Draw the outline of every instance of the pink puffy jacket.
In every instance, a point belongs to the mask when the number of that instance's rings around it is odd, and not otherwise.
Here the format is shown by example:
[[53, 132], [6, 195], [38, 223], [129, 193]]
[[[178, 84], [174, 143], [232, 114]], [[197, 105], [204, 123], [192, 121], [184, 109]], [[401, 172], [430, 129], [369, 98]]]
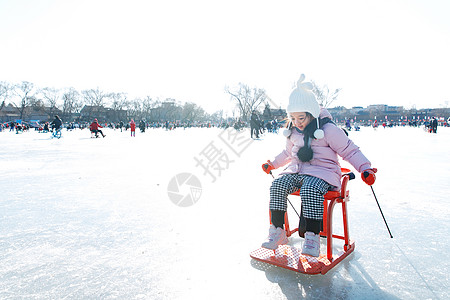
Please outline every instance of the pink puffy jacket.
[[[371, 163], [362, 153], [356, 145], [350, 140], [342, 129], [331, 123], [323, 124], [324, 138], [318, 140], [312, 139], [311, 144], [311, 148], [313, 152], [313, 159], [308, 162], [303, 162], [297, 157], [297, 153], [300, 148], [304, 146], [303, 134], [293, 128], [291, 135], [287, 138], [286, 145], [286, 149], [284, 150], [271, 161], [274, 168], [279, 168], [287, 164], [289, 165], [279, 174], [299, 173], [314, 176], [324, 180], [337, 188], [340, 188], [341, 176], [341, 169], [338, 158], [338, 155], [348, 162], [360, 173], [365, 170], [371, 168]], [[326, 117], [331, 118], [331, 116], [326, 109], [321, 109], [320, 118]]]

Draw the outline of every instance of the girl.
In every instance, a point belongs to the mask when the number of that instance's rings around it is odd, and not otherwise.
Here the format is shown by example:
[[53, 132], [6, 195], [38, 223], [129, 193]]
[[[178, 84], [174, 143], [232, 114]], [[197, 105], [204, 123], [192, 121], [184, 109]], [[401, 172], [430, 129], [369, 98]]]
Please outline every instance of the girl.
[[136, 124], [132, 118], [130, 124], [131, 133], [131, 137], [135, 137], [135, 134]]
[[290, 119], [285, 135], [287, 137], [286, 148], [273, 160], [263, 164], [263, 170], [267, 173], [288, 164], [284, 171], [273, 182], [270, 189], [270, 200], [271, 224], [267, 240], [261, 246], [272, 250], [288, 242], [284, 228], [284, 215], [287, 208], [287, 196], [300, 189], [302, 214], [306, 222], [305, 239], [301, 253], [317, 257], [320, 253], [320, 246], [319, 235], [323, 213], [323, 207], [324, 195], [330, 190], [336, 190], [340, 188], [341, 172], [338, 155], [348, 162], [361, 174], [362, 180], [371, 186], [375, 181], [375, 175], [376, 169], [372, 169], [370, 161], [366, 158], [355, 144], [348, 138], [346, 134], [331, 121], [331, 116], [326, 109], [321, 109], [312, 90], [312, 84], [308, 82], [303, 83], [304, 75], [302, 74], [295, 88], [290, 95], [287, 109]]

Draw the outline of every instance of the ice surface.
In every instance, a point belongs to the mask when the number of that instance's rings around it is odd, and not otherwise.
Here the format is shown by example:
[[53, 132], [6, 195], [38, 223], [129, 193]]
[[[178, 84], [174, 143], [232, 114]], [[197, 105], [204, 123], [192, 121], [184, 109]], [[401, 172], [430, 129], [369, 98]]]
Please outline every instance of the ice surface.
[[[130, 137], [128, 132], [106, 130], [107, 138], [91, 139], [88, 131], [64, 131], [61, 139], [51, 139], [49, 134], [31, 132], [20, 134], [0, 132], [0, 299], [110, 299], [400, 299], [449, 299], [450, 212], [449, 208], [450, 128], [439, 128], [438, 134], [430, 134], [419, 128], [363, 128], [358, 132], [350, 131], [350, 136], [379, 170], [374, 188], [394, 238], [390, 238], [370, 189], [358, 177], [349, 184], [351, 199], [349, 206], [350, 236], [356, 243], [356, 251], [326, 275], [303, 275], [252, 260], [249, 253], [259, 247], [268, 232], [268, 191], [272, 178], [261, 171], [261, 164], [278, 153], [284, 146], [284, 137], [270, 134], [249, 144], [249, 131], [237, 136], [224, 135], [222, 129], [192, 129], [169, 131], [157, 129]], [[194, 205], [185, 208], [174, 205], [168, 195], [168, 184], [175, 175], [184, 172], [194, 174], [201, 182], [201, 196]], [[215, 155], [222, 168], [202, 168], [200, 161], [207, 163], [206, 158]], [[290, 243], [300, 245], [301, 239], [293, 236]], [[291, 212], [290, 219], [294, 223], [297, 217]]]

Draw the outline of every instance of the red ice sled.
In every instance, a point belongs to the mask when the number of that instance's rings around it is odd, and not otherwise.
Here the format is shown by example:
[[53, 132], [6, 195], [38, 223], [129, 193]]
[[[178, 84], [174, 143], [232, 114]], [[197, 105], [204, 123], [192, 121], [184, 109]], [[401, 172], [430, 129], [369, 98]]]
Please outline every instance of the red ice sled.
[[[340, 191], [330, 191], [324, 196], [323, 230], [320, 235], [326, 237], [327, 245], [327, 254], [322, 254], [318, 257], [313, 257], [301, 254], [301, 249], [288, 245], [280, 245], [277, 249], [273, 250], [262, 247], [250, 253], [250, 256], [254, 259], [294, 271], [307, 274], [325, 274], [351, 253], [355, 247], [354, 241], [350, 240], [349, 236], [347, 212], [347, 203], [349, 200], [349, 192], [347, 189], [347, 184], [349, 180], [354, 178], [354, 174], [347, 169], [342, 168], [343, 173]], [[342, 210], [344, 236], [332, 234], [332, 222], [333, 210], [336, 203], [341, 204]], [[333, 255], [333, 239], [339, 239], [344, 241], [343, 249], [340, 251], [336, 251]], [[288, 237], [298, 231], [298, 227], [290, 231], [287, 211], [285, 214], [285, 229]], [[291, 195], [300, 195], [298, 191]]]

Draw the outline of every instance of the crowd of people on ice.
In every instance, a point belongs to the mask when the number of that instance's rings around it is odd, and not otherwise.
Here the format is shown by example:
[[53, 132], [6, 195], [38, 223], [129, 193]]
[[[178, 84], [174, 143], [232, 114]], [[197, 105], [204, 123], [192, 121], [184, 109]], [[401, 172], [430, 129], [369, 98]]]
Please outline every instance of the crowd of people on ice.
[[[167, 130], [174, 130], [178, 128], [211, 128], [215, 127], [222, 128], [227, 128], [234, 125], [236, 127], [234, 123], [231, 124], [226, 122], [191, 122], [171, 121], [151, 122], [147, 122], [144, 120], [136, 121], [132, 119], [127, 122], [122, 121], [105, 123], [101, 122], [96, 118], [90, 123], [88, 122], [68, 122], [64, 123], [59, 116], [55, 116], [54, 120], [50, 122], [35, 122], [13, 121], [2, 123], [0, 123], [0, 131], [15, 131], [16, 133], [20, 133], [31, 130], [30, 129], [44, 133], [54, 131], [55, 129], [64, 128], [68, 130], [83, 129], [88, 129], [95, 135], [105, 136], [101, 129], [101, 128], [105, 128], [123, 131], [130, 131], [133, 137], [137, 128], [142, 133], [149, 129], [161, 128]], [[244, 123], [242, 126], [238, 126], [238, 128], [242, 128], [246, 126]]]
[[377, 120], [361, 122], [352, 121], [351, 119], [346, 119], [341, 122], [335, 122], [342, 125], [340, 126], [348, 131], [352, 130], [359, 131], [361, 126], [367, 126], [375, 128], [381, 127], [386, 128], [390, 128], [400, 126], [419, 127], [423, 127], [427, 131], [431, 133], [437, 133], [437, 126], [450, 127], [450, 117], [446, 120], [443, 118], [433, 117], [421, 120], [419, 119], [406, 120], [408, 119], [397, 121], [386, 121], [378, 122]]
[[[101, 123], [95, 118], [91, 123], [87, 122], [68, 122], [64, 123], [57, 115], [52, 122], [33, 122], [13, 121], [0, 123], [0, 132], [5, 131], [14, 131], [17, 133], [25, 132], [31, 129], [44, 133], [54, 131], [56, 127], [66, 128], [67, 130], [82, 129], [89, 128], [93, 135], [97, 137], [106, 135], [99, 128], [106, 128], [123, 131], [130, 130], [131, 136], [135, 136], [136, 127], [142, 133], [149, 129], [162, 128], [166, 130], [174, 130], [178, 128], [225, 128], [232, 127], [237, 130], [241, 130], [245, 128], [250, 128], [250, 137], [256, 139], [266, 132], [271, 133], [278, 133], [280, 128], [286, 127], [286, 120], [273, 119], [271, 120], [264, 120], [259, 116], [257, 112], [253, 111], [249, 121], [245, 122], [240, 119], [232, 122], [228, 121], [218, 122], [189, 122], [173, 121], [147, 122], [143, 120], [136, 122], [132, 119], [127, 122], [122, 121], [106, 123]], [[378, 120], [361, 121], [357, 121], [353, 119], [334, 120], [335, 123], [347, 131], [359, 131], [361, 126], [377, 128], [379, 127], [388, 128], [399, 126], [422, 127], [427, 131], [431, 133], [437, 133], [438, 126], [450, 127], [450, 116], [448, 119], [432, 117], [433, 118], [392, 121], [384, 120], [379, 122]], [[62, 125], [56, 125], [54, 121], [60, 119]]]

